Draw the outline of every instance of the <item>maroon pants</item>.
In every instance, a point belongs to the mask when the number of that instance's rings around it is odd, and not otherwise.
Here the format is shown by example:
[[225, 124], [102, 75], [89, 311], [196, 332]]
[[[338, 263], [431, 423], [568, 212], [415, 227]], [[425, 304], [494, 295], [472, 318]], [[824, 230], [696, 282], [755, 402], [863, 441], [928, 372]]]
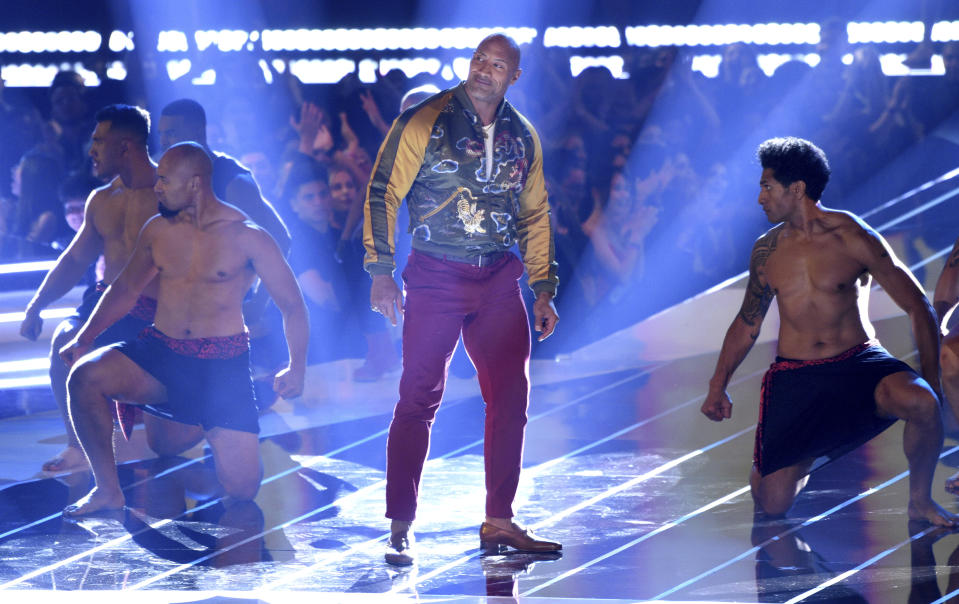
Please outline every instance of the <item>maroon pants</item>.
[[387, 447], [386, 517], [397, 520], [414, 521], [420, 481], [429, 446], [430, 430], [444, 391], [449, 363], [461, 333], [467, 351], [476, 368], [483, 398], [486, 404], [485, 436], [486, 514], [493, 517], [510, 518], [520, 474], [529, 390], [528, 365], [530, 350], [530, 334], [526, 311], [517, 282], [523, 270], [521, 260], [508, 253], [488, 266], [478, 267], [432, 257], [413, 251], [403, 275], [407, 291], [403, 332], [403, 368], [398, 401], [390, 428]]

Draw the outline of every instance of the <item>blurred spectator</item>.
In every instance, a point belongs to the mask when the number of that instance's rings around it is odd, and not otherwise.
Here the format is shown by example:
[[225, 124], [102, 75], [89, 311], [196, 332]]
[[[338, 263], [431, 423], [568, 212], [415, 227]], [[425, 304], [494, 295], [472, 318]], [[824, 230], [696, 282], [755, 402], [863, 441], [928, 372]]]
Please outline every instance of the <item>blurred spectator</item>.
[[257, 224], [269, 232], [284, 252], [289, 249], [289, 235], [282, 221], [271, 204], [261, 196], [260, 190], [250, 171], [229, 155], [215, 151], [207, 145], [207, 126], [205, 109], [193, 99], [179, 99], [168, 104], [163, 108], [157, 127], [163, 152], [172, 145], [184, 141], [193, 141], [203, 146], [213, 159], [213, 189], [218, 198], [242, 210]]
[[42, 119], [38, 110], [27, 101], [14, 102], [5, 88], [3, 80], [0, 78], [0, 139], [3, 143], [0, 147], [0, 198], [6, 198], [10, 193], [11, 177], [13, 168], [24, 154], [40, 139], [43, 128]]
[[630, 294], [638, 291], [637, 284], [642, 280], [645, 270], [645, 239], [658, 220], [659, 210], [656, 205], [647, 203], [649, 198], [640, 199], [635, 194], [635, 178], [622, 171], [614, 171], [604, 194], [606, 200], [601, 218], [589, 234], [591, 253], [595, 269], [593, 274], [592, 287], [587, 290], [588, 298], [595, 307], [602, 299], [614, 303], [625, 301]]
[[272, 159], [268, 154], [261, 150], [249, 150], [240, 156], [240, 163], [249, 169], [265, 198], [272, 202], [278, 198], [280, 194], [278, 187], [279, 182], [277, 170]]
[[[59, 188], [59, 198], [62, 203], [66, 222], [70, 228], [70, 232], [54, 241], [54, 247], [60, 251], [65, 250], [73, 238], [74, 233], [80, 229], [84, 219], [86, 203], [94, 189], [101, 187], [102, 183], [85, 170], [68, 174]], [[104, 271], [104, 262], [102, 254], [96, 262], [91, 265], [81, 284], [87, 286], [92, 286], [98, 281], [103, 279]]]
[[349, 322], [358, 325], [366, 342], [366, 356], [364, 364], [353, 373], [354, 381], [375, 381], [385, 374], [399, 368], [400, 362], [388, 330], [386, 320], [380, 314], [372, 312], [366, 302], [370, 299], [371, 280], [363, 267], [362, 223], [357, 223], [350, 234], [342, 230], [348, 215], [357, 208], [361, 209], [363, 195], [350, 167], [335, 162], [327, 172], [331, 200], [330, 209], [330, 221], [333, 232], [340, 231], [340, 238], [337, 244], [336, 257], [342, 264], [342, 272], [349, 291], [349, 299], [357, 301], [345, 307], [346, 312], [356, 314]]
[[82, 168], [86, 159], [86, 149], [95, 124], [93, 118], [90, 105], [87, 100], [86, 89], [82, 76], [74, 71], [60, 71], [54, 78], [50, 88], [50, 125], [53, 139], [64, 159], [64, 165], [70, 170]]
[[20, 258], [55, 255], [51, 245], [55, 240], [70, 237], [69, 227], [65, 219], [63, 206], [59, 199], [58, 190], [64, 177], [63, 161], [59, 157], [40, 150], [34, 150], [25, 154], [15, 168], [11, 188], [16, 199], [15, 214], [9, 234], [17, 240], [16, 256]]
[[768, 80], [759, 67], [755, 47], [744, 43], [736, 43], [725, 47], [716, 79], [702, 79], [703, 88], [716, 112], [720, 121], [719, 140], [725, 140], [743, 131], [752, 131], [759, 127], [769, 108], [767, 91]]
[[326, 169], [316, 161], [299, 163], [290, 175], [287, 188], [290, 193], [289, 206], [295, 215], [290, 222], [293, 243], [290, 256], [290, 262], [305, 297], [310, 316], [311, 336], [308, 359], [312, 363], [328, 361], [348, 356], [350, 333], [346, 311], [350, 306], [350, 289], [342, 265], [335, 260], [335, 252], [341, 233], [331, 225], [332, 203]]
[[889, 154], [905, 146], [914, 143], [934, 130], [947, 118], [952, 115], [959, 104], [959, 42], [949, 42], [943, 46], [942, 55], [945, 71], [944, 77], [932, 78], [909, 76], [901, 78], [894, 88], [890, 101], [881, 116], [870, 128], [877, 144], [883, 145]]

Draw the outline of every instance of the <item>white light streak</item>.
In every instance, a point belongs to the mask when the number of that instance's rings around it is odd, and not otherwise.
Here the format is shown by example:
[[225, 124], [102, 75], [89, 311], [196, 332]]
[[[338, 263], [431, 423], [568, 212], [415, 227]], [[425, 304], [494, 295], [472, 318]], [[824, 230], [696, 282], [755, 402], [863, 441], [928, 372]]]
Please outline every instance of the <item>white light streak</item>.
[[621, 46], [621, 38], [617, 27], [605, 26], [603, 27], [549, 27], [544, 31], [543, 45], [547, 47], [606, 47], [615, 48]]
[[574, 56], [570, 56], [570, 65], [571, 75], [574, 77], [578, 76], [585, 68], [597, 66], [604, 67], [610, 71], [614, 78], [621, 79], [628, 78], [628, 74], [624, 74], [624, 61], [622, 57], [618, 55], [608, 56]]

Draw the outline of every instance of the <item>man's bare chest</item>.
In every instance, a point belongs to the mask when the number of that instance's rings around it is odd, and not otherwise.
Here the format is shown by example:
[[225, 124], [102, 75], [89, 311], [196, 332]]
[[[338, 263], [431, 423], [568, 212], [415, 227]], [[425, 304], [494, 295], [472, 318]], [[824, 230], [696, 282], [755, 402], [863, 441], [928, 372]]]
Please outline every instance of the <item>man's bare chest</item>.
[[153, 249], [154, 262], [163, 278], [181, 279], [193, 282], [212, 283], [228, 282], [240, 278], [246, 278], [251, 270], [250, 263], [246, 255], [229, 235], [224, 233], [209, 234], [186, 228], [180, 229], [172, 228], [161, 241], [154, 244]]
[[840, 294], [853, 291], [865, 280], [865, 267], [832, 241], [821, 241], [814, 240], [803, 242], [785, 242], [774, 250], [769, 256], [764, 271], [767, 282], [780, 297], [792, 293], [815, 291], [819, 292]]

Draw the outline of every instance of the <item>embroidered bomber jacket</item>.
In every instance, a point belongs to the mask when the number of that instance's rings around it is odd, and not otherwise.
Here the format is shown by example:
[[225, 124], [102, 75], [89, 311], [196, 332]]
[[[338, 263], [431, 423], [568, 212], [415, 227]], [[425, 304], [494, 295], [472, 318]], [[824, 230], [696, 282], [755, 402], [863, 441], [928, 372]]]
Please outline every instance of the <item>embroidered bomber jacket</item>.
[[495, 116], [493, 166], [488, 180], [482, 124], [462, 84], [436, 94], [397, 117], [377, 155], [364, 206], [365, 269], [371, 274], [390, 274], [394, 268], [396, 210], [405, 197], [408, 205], [413, 248], [437, 254], [470, 256], [508, 250], [516, 242], [525, 265], [531, 289], [555, 294], [558, 282], [552, 229], [542, 164], [542, 150], [538, 136], [531, 123], [504, 99]]

